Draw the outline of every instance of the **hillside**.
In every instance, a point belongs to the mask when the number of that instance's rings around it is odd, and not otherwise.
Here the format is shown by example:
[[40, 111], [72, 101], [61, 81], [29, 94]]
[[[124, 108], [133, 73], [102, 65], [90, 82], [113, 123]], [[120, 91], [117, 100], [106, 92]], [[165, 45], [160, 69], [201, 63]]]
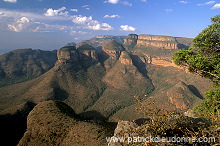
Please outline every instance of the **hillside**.
[[19, 49], [0, 55], [0, 86], [4, 86], [29, 80], [37, 77], [41, 75], [46, 72], [53, 67], [57, 59], [56, 52], [57, 51], [44, 51], [40, 50], [24, 49]]
[[107, 145], [106, 142], [105, 137], [110, 136], [111, 132], [106, 130], [108, 129], [107, 125], [102, 124], [98, 124], [94, 122], [86, 122], [80, 119], [71, 108], [67, 105], [59, 101], [44, 101], [46, 102], [39, 103], [29, 114], [27, 118], [27, 130], [24, 135], [20, 141], [18, 145], [19, 146], [47, 145], [51, 146], [56, 145], [72, 145], [76, 146], [89, 145], [92, 143], [93, 146]]

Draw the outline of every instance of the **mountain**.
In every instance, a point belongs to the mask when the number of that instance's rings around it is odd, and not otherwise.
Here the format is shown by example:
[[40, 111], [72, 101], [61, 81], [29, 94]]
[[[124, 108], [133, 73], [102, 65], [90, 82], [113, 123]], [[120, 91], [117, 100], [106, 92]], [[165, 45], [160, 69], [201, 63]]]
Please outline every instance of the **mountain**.
[[[55, 100], [61, 101], [71, 107], [76, 115], [83, 119], [95, 121], [100, 121], [117, 122], [120, 120], [132, 120], [146, 117], [135, 109], [140, 105], [135, 104], [137, 98], [142, 101], [142, 105], [149, 109], [163, 109], [169, 111], [174, 111], [183, 112], [201, 102], [203, 97], [202, 93], [210, 88], [210, 84], [207, 80], [192, 74], [186, 73], [183, 68], [179, 68], [172, 63], [172, 53], [178, 50], [180, 39], [186, 46], [189, 40], [185, 38], [179, 38], [159, 36], [150, 36], [154, 45], [142, 45], [138, 44], [139, 36], [133, 34], [125, 38], [123, 45], [115, 40], [110, 40], [109, 37], [97, 37], [101, 40], [109, 40], [99, 51], [87, 41], [74, 46], [70, 45], [60, 48], [57, 52], [57, 60], [54, 66], [48, 71], [36, 78], [28, 81], [0, 88], [0, 119], [3, 123], [1, 125], [4, 133], [10, 127], [11, 131], [17, 127], [11, 122], [7, 122], [17, 119], [18, 126], [22, 128], [12, 137], [15, 139], [20, 139], [25, 130], [25, 126], [24, 122], [27, 115], [36, 104], [42, 104], [46, 101]], [[31, 131], [27, 131], [27, 133], [22, 141], [26, 140]], [[36, 126], [36, 120], [28, 127]], [[173, 43], [169, 49], [167, 47], [169, 43]], [[41, 121], [41, 116], [35, 118]], [[32, 140], [36, 142], [36, 137]]]
[[37, 77], [41, 75], [46, 72], [53, 67], [57, 59], [56, 52], [57, 51], [44, 51], [40, 50], [24, 49], [19, 49], [0, 55], [0, 86], [4, 86], [12, 84], [29, 80]]

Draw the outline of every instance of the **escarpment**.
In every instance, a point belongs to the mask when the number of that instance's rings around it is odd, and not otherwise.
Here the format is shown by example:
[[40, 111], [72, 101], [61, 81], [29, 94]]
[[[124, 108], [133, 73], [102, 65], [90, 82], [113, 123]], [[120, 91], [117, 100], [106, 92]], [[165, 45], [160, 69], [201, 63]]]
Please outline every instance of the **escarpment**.
[[78, 62], [82, 60], [92, 61], [97, 60], [98, 60], [98, 56], [96, 50], [96, 49], [89, 45], [85, 44], [86, 45], [79, 46], [76, 50], [76, 47], [74, 46], [66, 46], [62, 48], [59, 50], [58, 50], [57, 54], [58, 60], [57, 62], [58, 64], [66, 62]]
[[135, 45], [145, 47], [157, 48], [166, 49], [175, 49], [188, 48], [191, 44], [189, 43], [191, 39], [186, 38], [174, 37], [170, 36], [154, 35], [141, 35], [132, 34], [128, 35], [124, 40], [124, 44], [127, 45]]

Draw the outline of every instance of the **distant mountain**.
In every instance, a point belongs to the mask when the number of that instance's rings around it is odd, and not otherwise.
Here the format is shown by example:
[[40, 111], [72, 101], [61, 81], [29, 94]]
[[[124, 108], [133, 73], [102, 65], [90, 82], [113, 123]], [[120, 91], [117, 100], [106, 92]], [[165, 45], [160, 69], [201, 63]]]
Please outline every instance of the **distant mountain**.
[[72, 42], [69, 43], [64, 46], [76, 46], [76, 43]]
[[0, 86], [4, 86], [9, 85], [15, 83], [26, 81], [37, 77], [41, 75], [46, 72], [53, 67], [57, 59], [56, 52], [57, 51], [44, 51], [40, 50], [24, 49], [16, 49], [18, 50], [11, 51], [11, 52], [0, 55]]

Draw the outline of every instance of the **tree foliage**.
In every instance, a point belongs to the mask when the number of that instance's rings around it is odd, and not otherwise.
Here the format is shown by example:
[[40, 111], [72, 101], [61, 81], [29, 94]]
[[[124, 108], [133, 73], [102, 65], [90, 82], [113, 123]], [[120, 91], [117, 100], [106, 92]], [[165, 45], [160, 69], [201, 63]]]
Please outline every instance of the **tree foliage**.
[[173, 57], [174, 63], [180, 66], [187, 68], [189, 72], [195, 73], [200, 75], [200, 76], [208, 78], [212, 80], [213, 82], [220, 83], [220, 15], [211, 18], [212, 22], [213, 23], [206, 28], [198, 35], [193, 39], [193, 46], [188, 50], [181, 50], [175, 53], [174, 53]]
[[[193, 39], [193, 43], [192, 47], [188, 50], [180, 50], [173, 55], [173, 60], [175, 64], [186, 68], [189, 72], [198, 74], [199, 75], [206, 78], [210, 79], [216, 84], [219, 86], [220, 82], [220, 15], [218, 15], [211, 18], [212, 23]], [[220, 89], [218, 86], [217, 89], [208, 91], [205, 94], [205, 100], [201, 104], [194, 109], [198, 111], [202, 114], [206, 116], [210, 114], [219, 115], [220, 109]]]

